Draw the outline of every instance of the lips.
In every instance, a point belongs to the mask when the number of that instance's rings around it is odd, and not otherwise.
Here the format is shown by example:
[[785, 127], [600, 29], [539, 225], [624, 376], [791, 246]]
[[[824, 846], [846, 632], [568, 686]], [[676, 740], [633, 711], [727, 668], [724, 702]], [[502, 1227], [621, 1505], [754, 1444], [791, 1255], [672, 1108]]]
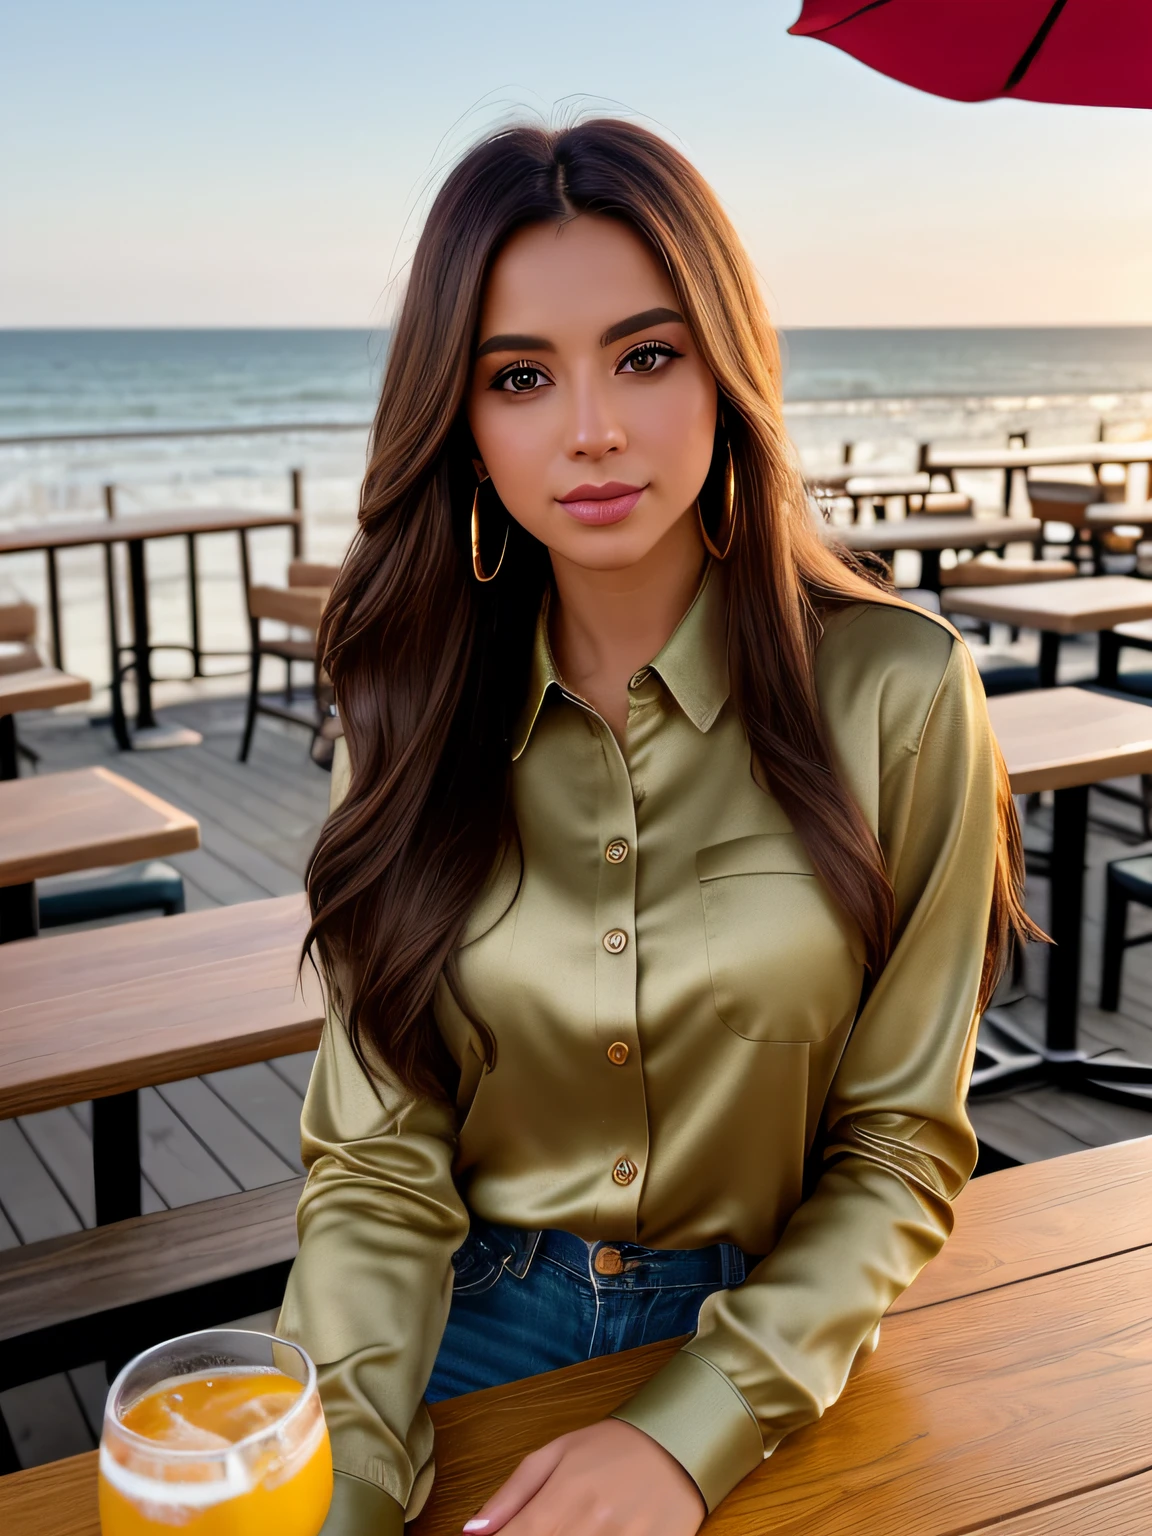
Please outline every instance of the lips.
[[582, 484], [557, 501], [569, 515], [586, 526], [605, 526], [620, 522], [632, 512], [646, 488], [613, 481], [602, 485]]

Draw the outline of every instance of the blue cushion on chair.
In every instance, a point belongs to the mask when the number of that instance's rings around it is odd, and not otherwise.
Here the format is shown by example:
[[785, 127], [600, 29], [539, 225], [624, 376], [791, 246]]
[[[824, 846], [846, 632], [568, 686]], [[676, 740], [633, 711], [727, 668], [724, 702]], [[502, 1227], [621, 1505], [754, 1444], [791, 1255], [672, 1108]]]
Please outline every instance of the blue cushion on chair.
[[73, 875], [53, 877], [37, 882], [40, 927], [46, 928], [153, 910], [169, 915], [185, 911], [185, 897], [182, 877], [174, 867], [163, 861], [155, 860], [121, 867], [96, 869]]

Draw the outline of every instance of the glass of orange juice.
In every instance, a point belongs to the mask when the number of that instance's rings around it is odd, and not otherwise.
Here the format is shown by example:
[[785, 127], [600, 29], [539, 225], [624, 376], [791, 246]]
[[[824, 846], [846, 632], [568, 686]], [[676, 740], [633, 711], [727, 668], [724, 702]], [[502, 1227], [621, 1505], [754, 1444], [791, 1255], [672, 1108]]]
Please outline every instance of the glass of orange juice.
[[113, 1384], [106, 1404], [99, 1460], [99, 1507], [102, 1536], [318, 1536], [333, 1493], [331, 1455], [313, 1363], [299, 1346], [265, 1334], [235, 1330], [213, 1330], [186, 1335], [155, 1346], [130, 1361]]

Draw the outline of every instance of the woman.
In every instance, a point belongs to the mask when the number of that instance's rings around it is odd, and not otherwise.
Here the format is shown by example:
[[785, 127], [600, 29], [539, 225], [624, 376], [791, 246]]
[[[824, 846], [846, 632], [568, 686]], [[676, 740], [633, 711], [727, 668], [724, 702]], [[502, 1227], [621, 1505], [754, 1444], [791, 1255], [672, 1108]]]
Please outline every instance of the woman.
[[972, 661], [951, 628], [869, 585], [821, 539], [783, 428], [777, 350], [751, 266], [714, 195], [674, 149], [636, 126], [601, 119], [558, 134], [515, 128], [471, 150], [443, 185], [419, 244], [382, 391], [356, 541], [332, 596], [321, 638], [349, 749], [309, 875], [314, 933], [333, 1006], [305, 1105], [301, 1242], [280, 1325], [317, 1359], [339, 1477], [326, 1533], [398, 1532], [432, 1482], [431, 1401], [658, 1338], [694, 1337], [614, 1416], [530, 1456], [465, 1530], [683, 1536], [790, 1431], [819, 1417], [876, 1339], [881, 1315], [943, 1243], [976, 1152], [964, 1105], [978, 1013], [995, 983], [1010, 930], [1024, 931], [1018, 832]]

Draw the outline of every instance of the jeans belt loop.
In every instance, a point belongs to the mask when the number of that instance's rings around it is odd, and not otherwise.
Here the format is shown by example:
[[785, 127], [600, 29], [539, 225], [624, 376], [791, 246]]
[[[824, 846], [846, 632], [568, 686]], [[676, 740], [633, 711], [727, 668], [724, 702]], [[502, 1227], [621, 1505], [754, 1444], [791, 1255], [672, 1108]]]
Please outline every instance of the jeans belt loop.
[[539, 1245], [542, 1234], [541, 1230], [530, 1231], [518, 1228], [514, 1235], [514, 1251], [506, 1261], [506, 1268], [516, 1279], [522, 1280], [526, 1277]]
[[719, 1244], [721, 1261], [721, 1278], [723, 1287], [727, 1289], [742, 1283], [746, 1275], [745, 1257], [741, 1249], [734, 1244], [723, 1243]]

